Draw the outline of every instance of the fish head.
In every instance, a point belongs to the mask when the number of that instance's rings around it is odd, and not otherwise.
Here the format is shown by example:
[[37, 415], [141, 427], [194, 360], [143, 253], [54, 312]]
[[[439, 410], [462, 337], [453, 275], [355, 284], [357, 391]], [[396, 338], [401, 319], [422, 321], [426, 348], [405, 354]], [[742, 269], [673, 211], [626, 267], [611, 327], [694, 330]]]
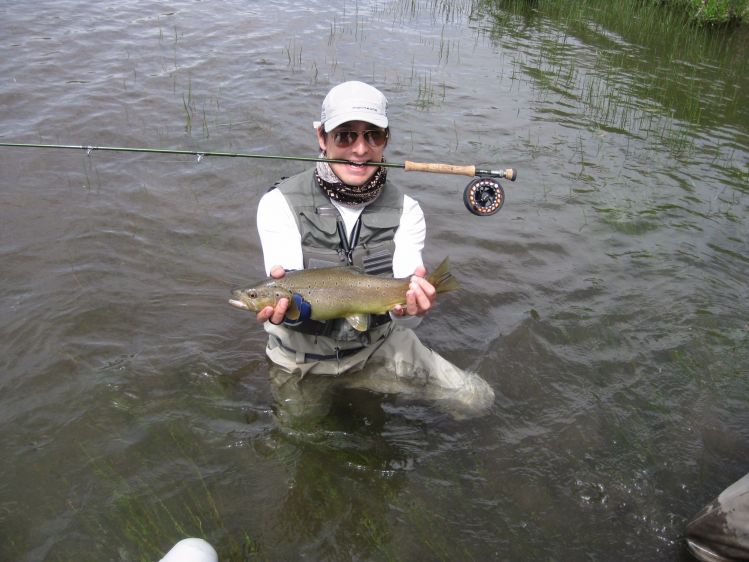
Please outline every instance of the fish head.
[[232, 292], [232, 297], [228, 303], [237, 308], [254, 312], [258, 312], [267, 306], [275, 307], [275, 306], [281, 298], [291, 298], [291, 292], [283, 287], [270, 285], [265, 285], [243, 289], [237, 289]]

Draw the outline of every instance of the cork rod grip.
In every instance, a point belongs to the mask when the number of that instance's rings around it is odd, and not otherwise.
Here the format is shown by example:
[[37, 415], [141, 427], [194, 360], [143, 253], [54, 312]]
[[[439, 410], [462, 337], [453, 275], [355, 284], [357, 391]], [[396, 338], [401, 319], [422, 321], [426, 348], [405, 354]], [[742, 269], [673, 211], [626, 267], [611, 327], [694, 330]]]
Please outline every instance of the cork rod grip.
[[475, 166], [472, 165], [460, 166], [438, 163], [421, 163], [406, 161], [404, 167], [406, 171], [413, 171], [439, 173], [465, 175], [472, 177], [476, 175]]

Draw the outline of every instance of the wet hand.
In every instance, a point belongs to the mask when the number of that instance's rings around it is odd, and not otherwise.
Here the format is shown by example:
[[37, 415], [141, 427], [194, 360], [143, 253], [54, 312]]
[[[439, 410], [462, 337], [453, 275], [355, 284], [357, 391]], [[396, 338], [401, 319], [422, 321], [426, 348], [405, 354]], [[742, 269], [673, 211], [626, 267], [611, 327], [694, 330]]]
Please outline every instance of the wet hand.
[[426, 270], [422, 265], [414, 271], [409, 288], [406, 294], [406, 305], [396, 305], [393, 310], [395, 316], [421, 316], [431, 309], [436, 299], [436, 290], [432, 284], [425, 278], [426, 274]]
[[[275, 307], [267, 306], [257, 313], [256, 317], [258, 322], [270, 321], [272, 323], [277, 325], [282, 323], [284, 319], [289, 306], [289, 298], [282, 298], [276, 303]], [[272, 267], [270, 273], [273, 278], [277, 279], [281, 278], [285, 275], [285, 271], [283, 267], [278, 265]]]

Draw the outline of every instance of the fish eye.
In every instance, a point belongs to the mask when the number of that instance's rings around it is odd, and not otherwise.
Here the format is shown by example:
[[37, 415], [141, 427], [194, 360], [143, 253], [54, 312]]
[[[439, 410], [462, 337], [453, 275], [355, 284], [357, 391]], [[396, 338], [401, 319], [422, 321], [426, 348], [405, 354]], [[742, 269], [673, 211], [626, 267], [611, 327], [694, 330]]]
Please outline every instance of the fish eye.
[[253, 290], [249, 290], [251, 291], [248, 291], [248, 297], [252, 299], [258, 298], [257, 297], [257, 291]]

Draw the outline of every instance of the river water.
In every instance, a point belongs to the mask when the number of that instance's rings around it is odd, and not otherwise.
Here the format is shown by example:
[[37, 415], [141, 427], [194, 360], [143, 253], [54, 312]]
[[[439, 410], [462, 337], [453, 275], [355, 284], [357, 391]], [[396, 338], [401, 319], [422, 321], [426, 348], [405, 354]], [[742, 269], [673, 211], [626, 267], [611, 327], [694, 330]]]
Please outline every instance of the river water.
[[207, 538], [227, 560], [688, 560], [681, 538], [685, 524], [707, 501], [749, 470], [749, 227], [749, 78], [746, 34], [695, 32], [642, 16], [618, 18], [591, 1], [544, 13], [545, 3], [423, 0], [102, 2], [6, 0], [0, 7], [0, 139], [5, 142], [174, 148], [315, 156], [312, 126], [329, 87], [348, 78], [369, 81], [388, 94], [393, 134], [388, 159], [518, 168], [518, 182], [504, 182], [506, 206], [493, 217], [474, 217], [462, 205], [466, 177], [392, 171], [389, 176], [420, 201], [428, 220], [427, 265], [434, 266], [448, 254], [463, 290], [446, 296], [418, 331], [421, 339], [457, 364], [480, 373], [496, 390], [496, 402], [485, 417], [462, 421], [448, 419], [428, 404], [361, 392], [341, 393], [326, 420], [293, 430], [277, 423], [264, 352], [265, 333], [252, 317], [227, 305], [229, 289], [264, 276], [254, 217], [258, 199], [274, 181], [305, 169], [303, 162], [0, 147], [0, 561], [153, 561], [185, 535]]

